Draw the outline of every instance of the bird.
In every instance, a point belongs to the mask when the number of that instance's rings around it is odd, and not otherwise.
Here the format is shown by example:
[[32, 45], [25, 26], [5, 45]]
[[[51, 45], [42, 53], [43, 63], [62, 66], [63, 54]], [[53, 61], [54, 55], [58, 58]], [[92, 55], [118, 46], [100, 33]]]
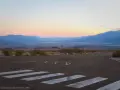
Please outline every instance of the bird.
[[66, 62], [65, 65], [70, 65], [71, 63], [70, 62]]
[[59, 61], [55, 61], [54, 64], [57, 64], [58, 62]]
[[43, 62], [46, 63], [48, 63], [48, 61]]

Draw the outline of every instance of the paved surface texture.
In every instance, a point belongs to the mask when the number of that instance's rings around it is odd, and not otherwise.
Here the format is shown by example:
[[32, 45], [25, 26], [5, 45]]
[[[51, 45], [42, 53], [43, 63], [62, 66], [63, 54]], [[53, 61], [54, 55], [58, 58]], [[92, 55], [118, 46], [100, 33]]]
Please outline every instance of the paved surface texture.
[[0, 90], [119, 90], [120, 88], [120, 62], [115, 61], [110, 59], [111, 55], [111, 53], [88, 53], [90, 54], [76, 55], [70, 55], [50, 56], [35, 56], [7, 57], [0, 57]]

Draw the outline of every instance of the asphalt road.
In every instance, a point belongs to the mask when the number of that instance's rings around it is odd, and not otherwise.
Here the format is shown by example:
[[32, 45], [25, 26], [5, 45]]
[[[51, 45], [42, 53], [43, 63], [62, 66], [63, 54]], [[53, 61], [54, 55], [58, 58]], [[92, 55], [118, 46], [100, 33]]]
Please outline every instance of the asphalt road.
[[110, 59], [111, 55], [111, 53], [89, 53], [91, 54], [77, 55], [70, 55], [50, 56], [36, 56], [8, 57], [0, 57], [0, 89], [3, 90], [119, 90], [120, 88], [120, 81], [119, 83], [120, 77], [120, 62], [115, 61]]

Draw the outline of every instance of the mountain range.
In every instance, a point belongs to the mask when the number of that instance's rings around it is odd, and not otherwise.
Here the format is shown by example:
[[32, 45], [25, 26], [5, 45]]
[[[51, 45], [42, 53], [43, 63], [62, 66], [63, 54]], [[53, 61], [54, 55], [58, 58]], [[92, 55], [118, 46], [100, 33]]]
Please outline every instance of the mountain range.
[[96, 43], [101, 44], [120, 44], [120, 30], [116, 30], [118, 31], [109, 31], [104, 33], [96, 34], [98, 35], [87, 36], [75, 39], [75, 41], [73, 38], [73, 41], [84, 42], [93, 43], [98, 44]]
[[120, 43], [120, 30], [116, 30], [118, 31], [110, 31], [103, 33], [102, 33], [95, 35], [88, 36], [78, 37], [71, 37], [63, 38], [59, 37], [53, 38], [44, 38], [36, 36], [30, 36], [18, 35], [14, 35], [0, 36], [0, 47], [33, 47], [48, 46], [54, 46], [63, 45], [70, 46], [85, 45], [118, 45], [119, 47]]

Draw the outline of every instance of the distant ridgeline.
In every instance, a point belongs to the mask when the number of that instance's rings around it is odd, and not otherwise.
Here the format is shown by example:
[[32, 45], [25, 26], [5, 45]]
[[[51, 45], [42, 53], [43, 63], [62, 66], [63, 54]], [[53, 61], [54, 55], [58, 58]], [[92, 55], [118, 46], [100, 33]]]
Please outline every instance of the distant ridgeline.
[[30, 36], [16, 35], [0, 36], [0, 48], [33, 48], [37, 47], [41, 48], [48, 47], [59, 47], [57, 48], [69, 47], [86, 48], [93, 48], [97, 49], [95, 48], [106, 49], [112, 49], [116, 48], [119, 49], [120, 47], [120, 30], [116, 31], [111, 31], [95, 35], [91, 36], [78, 37], [68, 38], [43, 38], [35, 36]]

